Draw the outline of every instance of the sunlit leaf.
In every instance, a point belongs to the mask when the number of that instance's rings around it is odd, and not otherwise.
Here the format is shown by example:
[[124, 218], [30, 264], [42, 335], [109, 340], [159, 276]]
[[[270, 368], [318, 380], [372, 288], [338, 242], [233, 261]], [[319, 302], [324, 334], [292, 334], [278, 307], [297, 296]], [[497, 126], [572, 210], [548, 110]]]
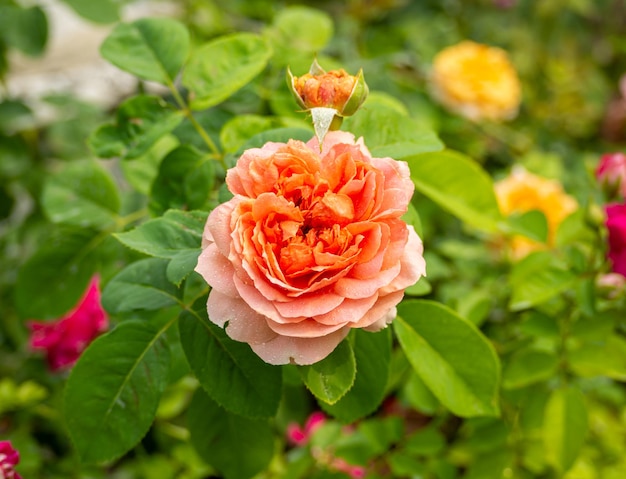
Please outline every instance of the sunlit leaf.
[[406, 158], [411, 171], [411, 177], [418, 191], [431, 199], [441, 207], [465, 222], [472, 226], [489, 231], [495, 231], [501, 216], [496, 199], [492, 181], [488, 174], [475, 162], [469, 158], [457, 152], [447, 150], [442, 152], [424, 153]]
[[512, 389], [524, 387], [537, 382], [551, 378], [557, 370], [559, 363], [559, 359], [555, 354], [545, 351], [529, 349], [519, 349], [510, 359], [504, 369], [503, 376], [503, 387], [507, 389]]
[[500, 376], [500, 365], [493, 347], [474, 325], [442, 305], [431, 301], [409, 300], [398, 305], [398, 316], [393, 324], [400, 343], [413, 368], [438, 399], [455, 414], [466, 417], [477, 416], [494, 416], [499, 414], [498, 391]]
[[330, 404], [334, 404], [343, 396], [347, 393], [354, 383], [356, 372], [356, 366], [354, 353], [348, 340], [343, 340], [331, 354], [319, 362], [306, 366], [300, 366], [298, 370], [305, 384], [314, 395], [320, 400]]
[[587, 411], [581, 391], [573, 386], [554, 390], [548, 401], [545, 412], [543, 430], [544, 445], [549, 463], [553, 465], [560, 473], [566, 472], [573, 464], [578, 456], [585, 439], [588, 430]]
[[391, 332], [388, 328], [376, 333], [372, 333], [360, 330], [354, 330], [351, 334], [352, 347], [355, 354], [357, 374], [352, 388], [334, 404], [319, 403], [323, 410], [346, 423], [353, 422], [375, 411], [380, 405], [383, 400], [388, 379], [391, 357]]
[[238, 33], [227, 36], [221, 37], [206, 44], [194, 51], [183, 74], [182, 81], [184, 86], [192, 92], [191, 103], [192, 108], [200, 110], [219, 104], [255, 78], [265, 67], [271, 55], [271, 51], [268, 45], [262, 37], [249, 33]]
[[523, 310], [546, 301], [572, 286], [576, 280], [576, 275], [561, 261], [549, 253], [540, 251], [530, 254], [513, 266], [509, 279], [512, 290], [512, 295], [508, 307], [513, 311]]
[[187, 58], [190, 40], [188, 31], [184, 25], [173, 19], [165, 18], [143, 18], [130, 23], [121, 23], [117, 25], [101, 45], [100, 52], [103, 57], [116, 66], [143, 79], [167, 84], [172, 83]]
[[443, 145], [435, 133], [431, 130], [405, 114], [401, 114], [395, 108], [379, 103], [366, 103], [367, 107], [363, 107], [357, 114], [344, 120], [343, 128], [359, 137], [363, 137], [366, 145], [374, 157], [391, 157], [398, 160], [421, 153], [439, 151], [443, 149]]

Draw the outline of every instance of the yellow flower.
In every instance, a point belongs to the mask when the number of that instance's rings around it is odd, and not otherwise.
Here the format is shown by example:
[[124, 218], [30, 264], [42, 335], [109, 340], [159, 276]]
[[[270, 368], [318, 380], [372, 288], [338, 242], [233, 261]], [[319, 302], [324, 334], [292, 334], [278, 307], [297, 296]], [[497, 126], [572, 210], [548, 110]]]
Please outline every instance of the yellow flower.
[[[561, 184], [557, 181], [544, 178], [528, 172], [522, 168], [515, 168], [509, 176], [495, 183], [495, 192], [501, 210], [504, 215], [509, 215], [515, 213], [524, 213], [533, 210], [539, 210], [545, 215], [548, 227], [547, 246], [552, 247], [554, 243], [557, 229], [564, 219], [576, 210], [578, 206], [576, 200], [565, 192]], [[509, 245], [512, 258], [519, 259], [531, 252], [545, 247], [545, 245], [521, 236], [513, 236], [510, 240]]]
[[514, 118], [517, 114], [521, 98], [521, 86], [516, 72], [509, 60], [506, 52], [502, 49], [469, 41], [464, 41], [456, 45], [446, 48], [437, 54], [434, 60], [431, 79], [434, 95], [442, 104], [451, 110], [475, 121], [483, 119], [502, 120]]

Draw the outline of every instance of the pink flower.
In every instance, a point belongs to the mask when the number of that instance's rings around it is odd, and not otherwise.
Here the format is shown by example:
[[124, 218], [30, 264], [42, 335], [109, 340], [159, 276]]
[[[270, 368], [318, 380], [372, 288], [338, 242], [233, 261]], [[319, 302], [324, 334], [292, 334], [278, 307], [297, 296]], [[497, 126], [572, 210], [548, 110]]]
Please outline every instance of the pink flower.
[[288, 441], [297, 446], [301, 446], [306, 445], [315, 431], [321, 427], [326, 420], [326, 416], [321, 412], [318, 411], [311, 414], [307, 420], [303, 428], [295, 423], [290, 423], [287, 427], [287, 432], [286, 430]]
[[21, 479], [21, 476], [16, 472], [14, 468], [18, 464], [20, 459], [18, 451], [13, 448], [10, 441], [0, 441], [0, 478], [5, 479]]
[[362, 466], [354, 465], [347, 463], [344, 459], [340, 458], [334, 458], [330, 464], [330, 468], [344, 473], [354, 479], [360, 479], [365, 477], [366, 473], [366, 469]]
[[58, 320], [53, 322], [45, 321], [30, 321], [28, 325], [31, 330], [30, 346], [34, 349], [46, 350], [49, 367], [53, 371], [71, 367], [90, 343], [108, 328], [108, 317], [101, 305], [99, 285], [99, 279], [96, 275], [91, 281], [87, 291], [74, 310]]
[[388, 158], [373, 158], [361, 140], [355, 142], [353, 134], [334, 130], [328, 134], [321, 150], [316, 137], [307, 143], [291, 140], [286, 144], [272, 143], [244, 152], [236, 166], [227, 172], [226, 183], [235, 197], [213, 210], [206, 223], [201, 254], [196, 269], [212, 287], [207, 305], [209, 320], [224, 328], [232, 339], [248, 343], [258, 356], [270, 364], [311, 364], [326, 358], [353, 327], [374, 331], [385, 327], [396, 315], [395, 307], [403, 297], [404, 290], [425, 274], [422, 242], [413, 229], [402, 221], [414, 189], [407, 164]]
[[621, 198], [626, 198], [626, 155], [618, 152], [606, 154], [602, 156], [596, 170], [596, 178], [604, 188], [611, 199], [618, 193]]
[[612, 271], [626, 277], [626, 204], [613, 204], [605, 206], [605, 210], [607, 215], [606, 224], [608, 231], [608, 242], [609, 244], [608, 257], [612, 264]]
[[616, 298], [623, 294], [626, 288], [626, 278], [620, 274], [615, 273], [600, 274], [596, 279], [596, 286], [600, 295], [608, 297], [610, 299]]

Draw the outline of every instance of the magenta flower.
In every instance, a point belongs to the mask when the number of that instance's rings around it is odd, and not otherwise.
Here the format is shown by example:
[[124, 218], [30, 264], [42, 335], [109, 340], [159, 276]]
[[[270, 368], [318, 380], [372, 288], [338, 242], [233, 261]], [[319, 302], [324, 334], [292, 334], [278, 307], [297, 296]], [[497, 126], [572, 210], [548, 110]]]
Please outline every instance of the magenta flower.
[[318, 411], [311, 414], [307, 420], [303, 428], [295, 423], [290, 423], [287, 427], [286, 435], [289, 442], [297, 446], [301, 446], [306, 445], [315, 431], [320, 427], [321, 427], [326, 420], [326, 416]]
[[605, 210], [607, 215], [606, 224], [608, 231], [608, 257], [612, 264], [612, 271], [626, 277], [626, 204], [614, 204], [605, 206]]
[[101, 305], [99, 282], [99, 278], [94, 275], [87, 290], [77, 306], [65, 316], [55, 321], [30, 321], [28, 325], [31, 331], [30, 344], [31, 348], [46, 351], [48, 363], [51, 370], [55, 371], [71, 367], [90, 343], [108, 328], [108, 317]]
[[610, 198], [617, 196], [622, 198], [626, 198], [626, 155], [618, 152], [603, 155], [600, 160], [595, 172], [598, 181], [604, 189]]
[[10, 441], [0, 441], [0, 479], [21, 479], [21, 476], [16, 472], [14, 468], [18, 464], [20, 459], [18, 451], [13, 448]]

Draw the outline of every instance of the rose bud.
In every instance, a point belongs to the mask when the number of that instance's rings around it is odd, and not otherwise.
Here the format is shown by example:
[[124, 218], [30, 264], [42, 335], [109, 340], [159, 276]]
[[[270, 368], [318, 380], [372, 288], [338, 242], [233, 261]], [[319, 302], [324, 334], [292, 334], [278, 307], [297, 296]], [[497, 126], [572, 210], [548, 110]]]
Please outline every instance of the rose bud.
[[596, 169], [595, 174], [598, 181], [603, 188], [608, 198], [613, 199], [617, 197], [626, 198], [626, 155], [620, 152], [602, 155], [602, 156]]
[[367, 97], [369, 91], [361, 69], [356, 76], [350, 75], [343, 69], [326, 71], [314, 60], [309, 73], [296, 78], [287, 68], [287, 83], [299, 106], [305, 110], [310, 111], [313, 118], [316, 135], [321, 145], [327, 131], [339, 129], [343, 118], [354, 114], [360, 107]]

